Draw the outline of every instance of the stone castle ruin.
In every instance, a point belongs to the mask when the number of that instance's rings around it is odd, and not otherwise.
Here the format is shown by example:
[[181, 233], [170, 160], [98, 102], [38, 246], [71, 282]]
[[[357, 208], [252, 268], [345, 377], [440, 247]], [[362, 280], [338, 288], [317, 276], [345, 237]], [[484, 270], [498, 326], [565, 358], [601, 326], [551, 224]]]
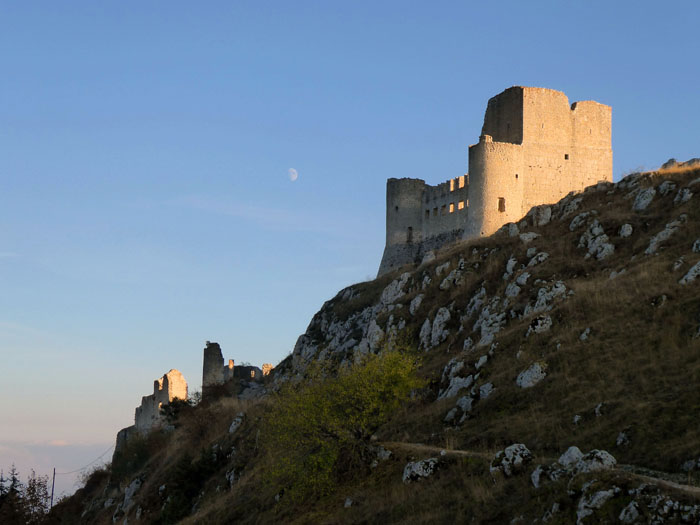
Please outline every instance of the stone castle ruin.
[[164, 425], [165, 420], [161, 413], [161, 407], [169, 404], [177, 399], [184, 401], [188, 400], [188, 386], [184, 377], [177, 369], [172, 369], [154, 382], [153, 394], [142, 397], [141, 404], [135, 410], [134, 425], [124, 428], [118, 432], [116, 442], [115, 453], [121, 449], [132, 435], [137, 434], [143, 435]]
[[152, 395], [142, 397], [141, 405], [135, 409], [135, 427], [138, 432], [148, 432], [154, 427], [162, 424], [163, 420], [160, 410], [163, 405], [167, 405], [176, 399], [186, 401], [188, 397], [188, 388], [187, 383], [183, 375], [177, 369], [171, 369], [168, 373], [154, 381], [154, 391]]
[[520, 220], [532, 207], [556, 202], [572, 191], [579, 191], [600, 181], [612, 181], [611, 107], [593, 101], [569, 102], [565, 94], [551, 89], [528, 87], [512, 87], [489, 99], [479, 142], [469, 147], [468, 173], [435, 186], [430, 186], [420, 179], [387, 179], [386, 245], [378, 273], [378, 277], [407, 263], [420, 263], [426, 254], [452, 242], [492, 234], [504, 224]]
[[[262, 369], [258, 367], [249, 365], [241, 365], [235, 366], [233, 358], [228, 360], [228, 364], [224, 364], [224, 360], [220, 345], [214, 342], [207, 341], [203, 353], [202, 397], [206, 398], [222, 388], [238, 394], [238, 397], [245, 398], [252, 395], [254, 391], [261, 390], [261, 382], [264, 376], [268, 375], [274, 367], [270, 363], [263, 364]], [[236, 386], [243, 386], [243, 391], [235, 392]]]
[[[225, 366], [220, 344], [207, 341], [204, 351], [203, 362], [202, 398], [220, 395], [232, 395], [242, 399], [248, 399], [260, 396], [266, 392], [262, 384], [263, 378], [272, 372], [274, 367], [267, 363], [262, 365], [262, 369], [250, 365], [235, 366], [232, 358]], [[135, 410], [134, 425], [121, 429], [117, 434], [115, 454], [119, 452], [133, 435], [145, 435], [157, 428], [166, 428], [166, 421], [161, 412], [162, 407], [170, 404], [177, 399], [184, 401], [188, 401], [188, 385], [183, 375], [177, 369], [172, 369], [154, 382], [153, 393], [142, 397], [141, 404]]]

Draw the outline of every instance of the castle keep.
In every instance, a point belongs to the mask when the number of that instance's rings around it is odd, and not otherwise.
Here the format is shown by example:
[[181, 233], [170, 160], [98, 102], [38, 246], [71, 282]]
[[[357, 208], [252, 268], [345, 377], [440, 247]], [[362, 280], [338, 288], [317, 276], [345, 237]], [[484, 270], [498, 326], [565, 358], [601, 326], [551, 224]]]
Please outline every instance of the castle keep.
[[611, 107], [592, 101], [576, 102], [570, 105], [566, 94], [551, 89], [527, 87], [512, 87], [489, 99], [479, 142], [469, 147], [468, 173], [435, 186], [430, 186], [420, 179], [392, 178], [387, 180], [386, 244], [378, 276], [409, 263], [419, 263], [427, 252], [455, 241], [492, 234], [505, 223], [518, 221], [534, 206], [556, 202], [571, 191], [578, 191], [600, 181], [612, 181]]

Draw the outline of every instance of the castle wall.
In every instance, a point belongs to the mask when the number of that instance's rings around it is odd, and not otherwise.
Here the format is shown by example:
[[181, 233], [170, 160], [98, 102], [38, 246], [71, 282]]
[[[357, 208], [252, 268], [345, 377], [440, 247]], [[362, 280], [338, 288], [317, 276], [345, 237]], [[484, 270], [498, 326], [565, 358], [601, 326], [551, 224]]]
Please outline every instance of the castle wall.
[[571, 191], [579, 191], [602, 180], [612, 181], [611, 118], [611, 107], [591, 101], [577, 102], [570, 106], [565, 93], [541, 88], [522, 88], [523, 92], [524, 151], [523, 168], [526, 180], [523, 208], [524, 212], [537, 205], [556, 202]]
[[423, 211], [422, 220], [423, 238], [432, 237], [441, 233], [463, 228], [468, 217], [469, 198], [468, 177], [462, 176], [434, 186], [426, 185], [423, 195]]
[[144, 433], [149, 431], [153, 428], [162, 424], [162, 417], [160, 413], [161, 406], [169, 404], [175, 399], [187, 400], [188, 396], [186, 381], [180, 372], [175, 369], [171, 369], [167, 374], [154, 381], [154, 390], [152, 394], [147, 396], [142, 397], [141, 404], [135, 411], [135, 429], [139, 432]]
[[423, 180], [406, 178], [398, 179], [391, 179], [387, 180], [386, 237], [386, 245], [420, 242], [422, 238], [422, 199], [426, 184]]

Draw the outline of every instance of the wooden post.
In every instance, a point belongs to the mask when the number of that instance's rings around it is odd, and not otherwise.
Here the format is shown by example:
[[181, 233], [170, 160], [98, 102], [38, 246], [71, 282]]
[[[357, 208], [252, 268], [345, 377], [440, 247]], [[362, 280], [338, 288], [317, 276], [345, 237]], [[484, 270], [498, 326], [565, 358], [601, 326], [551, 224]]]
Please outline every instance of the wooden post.
[[53, 471], [53, 475], [52, 486], [51, 495], [50, 508], [52, 508], [53, 504], [54, 493], [55, 479], [56, 472], [54, 466]]

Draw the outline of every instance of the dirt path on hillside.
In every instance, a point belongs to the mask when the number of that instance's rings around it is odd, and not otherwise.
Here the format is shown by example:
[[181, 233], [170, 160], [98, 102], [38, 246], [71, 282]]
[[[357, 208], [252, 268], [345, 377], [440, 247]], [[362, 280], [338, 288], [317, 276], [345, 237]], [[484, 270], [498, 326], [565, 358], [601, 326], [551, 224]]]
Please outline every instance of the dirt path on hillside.
[[[639, 474], [638, 470], [649, 470], [633, 465], [619, 465], [611, 470], [612, 472], [621, 473], [647, 483], [653, 484], [668, 489], [679, 491], [692, 496], [700, 498], [700, 487], [691, 485], [682, 484], [659, 476], [678, 477], [671, 474], [654, 471], [647, 474]], [[471, 457], [483, 459], [490, 462], [496, 454], [494, 453], [450, 449], [418, 443], [396, 442], [381, 442], [380, 444], [389, 450], [400, 450], [418, 452], [439, 456], [444, 451], [446, 456], [459, 457]], [[559, 458], [551, 458], [539, 456], [535, 459], [545, 462], [555, 462]]]

